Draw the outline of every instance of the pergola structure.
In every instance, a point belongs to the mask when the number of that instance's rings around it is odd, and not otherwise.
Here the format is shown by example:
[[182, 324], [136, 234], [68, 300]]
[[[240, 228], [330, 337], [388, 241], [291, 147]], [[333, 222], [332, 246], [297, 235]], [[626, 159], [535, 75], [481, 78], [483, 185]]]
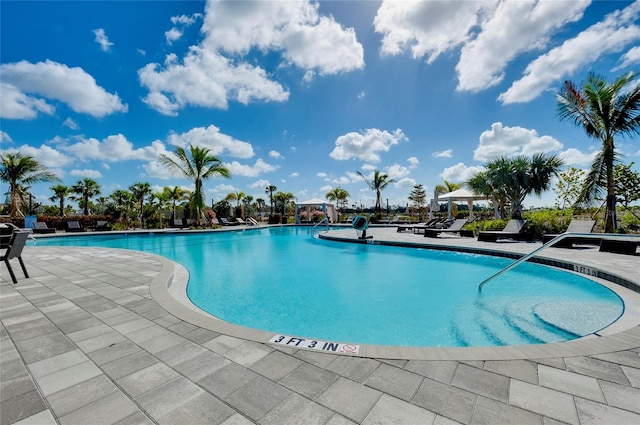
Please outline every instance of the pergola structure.
[[338, 220], [338, 215], [334, 205], [331, 203], [318, 198], [314, 198], [306, 201], [295, 204], [295, 223], [300, 225], [299, 212], [300, 207], [321, 207], [324, 216], [328, 218], [330, 223], [336, 223]]
[[452, 218], [452, 201], [466, 201], [468, 205], [469, 209], [469, 218], [471, 221], [474, 217], [473, 208], [473, 202], [476, 201], [483, 200], [485, 201], [490, 199], [484, 195], [478, 195], [466, 189], [461, 188], [457, 190], [441, 195], [434, 196], [434, 202], [444, 201], [448, 201], [448, 218]]

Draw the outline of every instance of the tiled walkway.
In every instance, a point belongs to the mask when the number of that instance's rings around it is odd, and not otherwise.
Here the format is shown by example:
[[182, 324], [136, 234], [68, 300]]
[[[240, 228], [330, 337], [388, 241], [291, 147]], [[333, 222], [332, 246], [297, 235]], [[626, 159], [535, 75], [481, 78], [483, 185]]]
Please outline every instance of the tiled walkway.
[[[545, 424], [640, 424], [640, 339], [635, 348], [615, 352], [540, 359], [498, 360], [393, 360], [349, 357], [281, 347], [237, 338], [192, 325], [168, 313], [149, 295], [152, 282], [170, 277], [173, 265], [162, 258], [138, 252], [84, 248], [27, 247], [24, 255], [31, 279], [24, 279], [18, 266], [19, 285], [10, 285], [5, 266], [0, 264], [1, 424], [262, 424]], [[638, 256], [599, 256], [605, 265], [619, 260], [631, 278], [640, 276]], [[441, 238], [440, 244], [478, 243], [474, 240]], [[417, 235], [398, 236], [376, 229], [377, 237], [410, 238]], [[509, 250], [533, 250], [532, 244], [511, 244]], [[580, 251], [564, 250], [559, 255], [589, 255]]]

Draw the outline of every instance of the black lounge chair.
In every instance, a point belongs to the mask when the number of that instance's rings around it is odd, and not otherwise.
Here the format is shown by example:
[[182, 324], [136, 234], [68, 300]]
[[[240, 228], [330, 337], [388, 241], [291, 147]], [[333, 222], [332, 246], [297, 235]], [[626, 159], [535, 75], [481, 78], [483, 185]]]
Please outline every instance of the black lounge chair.
[[633, 255], [637, 255], [637, 249], [640, 245], [640, 241], [636, 240], [624, 240], [612, 238], [602, 238], [600, 243], [599, 252], [607, 252], [621, 254]]
[[424, 228], [425, 233], [424, 237], [437, 237], [441, 233], [460, 233], [463, 226], [467, 224], [468, 220], [466, 219], [456, 219], [449, 227], [443, 228]]
[[53, 228], [49, 228], [45, 222], [37, 222], [37, 221], [33, 223], [33, 233], [44, 234], [55, 233], [55, 229]]
[[26, 278], [29, 278], [29, 276], [21, 256], [25, 244], [30, 232], [25, 230], [18, 230], [13, 232], [7, 249], [4, 255], [0, 257], [0, 261], [4, 261], [14, 284], [18, 282], [9, 261], [10, 259], [17, 258], [20, 264]]
[[110, 231], [113, 229], [112, 228], [108, 223], [107, 221], [99, 220], [101, 221], [97, 221], [96, 224], [95, 231]]
[[85, 232], [86, 230], [81, 226], [79, 222], [75, 220], [72, 220], [67, 222], [67, 232]]
[[[592, 238], [576, 236], [569, 236], [553, 244], [552, 247], [565, 248], [572, 248], [574, 244], [586, 244], [599, 245], [601, 240], [598, 238]], [[584, 220], [572, 219], [564, 233], [592, 233], [594, 227], [595, 227], [596, 220]], [[545, 234], [541, 237], [543, 238], [543, 243], [547, 243], [559, 235], [560, 234]]]
[[533, 236], [524, 232], [526, 220], [516, 219], [511, 219], [502, 231], [480, 231], [478, 237], [478, 241], [491, 242], [496, 242], [500, 239], [531, 240]]

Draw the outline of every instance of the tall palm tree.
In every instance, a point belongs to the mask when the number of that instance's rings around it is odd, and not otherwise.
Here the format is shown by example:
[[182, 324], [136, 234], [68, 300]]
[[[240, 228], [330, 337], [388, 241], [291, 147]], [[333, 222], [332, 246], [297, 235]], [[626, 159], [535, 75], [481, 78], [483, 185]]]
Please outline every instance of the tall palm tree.
[[636, 77], [635, 73], [628, 73], [610, 83], [603, 77], [591, 73], [581, 90], [572, 81], [566, 81], [556, 97], [558, 105], [558, 114], [561, 120], [567, 120], [584, 129], [587, 135], [601, 142], [601, 151], [597, 154], [585, 179], [583, 187], [578, 199], [578, 204], [589, 204], [603, 195], [603, 187], [606, 187], [605, 232], [613, 232], [616, 228], [616, 203], [614, 169], [617, 159], [614, 142], [615, 136], [631, 136], [640, 134], [640, 84], [631, 85]]
[[381, 193], [389, 184], [397, 182], [393, 179], [390, 179], [388, 175], [380, 172], [379, 170], [374, 170], [373, 180], [370, 180], [359, 171], [357, 172], [365, 181], [370, 188], [375, 191], [376, 195], [376, 200], [374, 210], [377, 215], [379, 215], [381, 210]]
[[43, 182], [50, 182], [59, 181], [58, 177], [35, 159], [30, 156], [24, 156], [18, 152], [14, 154], [8, 153], [4, 155], [0, 155], [0, 180], [7, 182], [9, 185], [9, 193], [11, 197], [11, 206], [10, 215], [12, 219], [24, 215], [21, 210], [21, 193], [27, 187], [33, 184]]
[[489, 195], [493, 195], [510, 203], [511, 209], [511, 219], [521, 219], [524, 199], [528, 195], [534, 193], [537, 197], [550, 188], [552, 176], [556, 176], [564, 162], [556, 156], [540, 154], [534, 154], [531, 159], [525, 156], [518, 156], [511, 158], [499, 157], [485, 164], [486, 170], [476, 174], [466, 183], [474, 192]]
[[146, 197], [153, 194], [150, 184], [147, 182], [137, 182], [129, 187], [129, 191], [131, 192], [133, 196], [139, 203], [139, 219], [141, 223], [142, 227], [144, 227], [144, 201]]
[[459, 184], [445, 180], [443, 184], [439, 184], [435, 186], [435, 190], [440, 194], [444, 194], [460, 189], [461, 187]]
[[348, 204], [348, 199], [350, 195], [346, 189], [340, 187], [336, 187], [327, 192], [325, 196], [328, 200], [336, 202], [339, 210], [345, 208]]
[[273, 215], [274, 213], [274, 209], [273, 194], [277, 189], [278, 188], [274, 185], [270, 185], [266, 187], [265, 192], [265, 193], [269, 194], [270, 204], [270, 214]]
[[135, 200], [130, 192], [122, 189], [118, 189], [111, 194], [110, 197], [112, 199], [116, 209], [120, 214], [119, 218], [124, 227], [127, 228], [129, 227], [129, 220], [130, 212], [135, 202]]
[[265, 200], [261, 198], [257, 198], [255, 204], [256, 202], [256, 204], [260, 219], [262, 218], [262, 212], [263, 210], [266, 206], [266, 204]]
[[287, 205], [297, 198], [290, 192], [286, 192], [278, 191], [274, 196], [274, 198], [277, 204], [281, 207], [282, 211], [283, 217], [286, 215], [286, 211]]
[[189, 145], [189, 153], [182, 147], [176, 147], [174, 154], [170, 156], [163, 154], [160, 155], [160, 162], [171, 170], [174, 174], [194, 181], [193, 204], [196, 224], [200, 225], [205, 203], [205, 197], [203, 189], [203, 182], [211, 177], [218, 176], [229, 178], [231, 177], [229, 171], [216, 156], [210, 154], [210, 149]]
[[54, 193], [53, 197], [48, 198], [52, 201], [59, 200], [59, 208], [61, 217], [65, 216], [65, 203], [67, 196], [73, 193], [70, 187], [60, 184], [53, 186], [50, 188]]
[[172, 213], [172, 221], [175, 221], [176, 217], [176, 208], [177, 202], [186, 201], [188, 198], [189, 191], [184, 189], [179, 186], [174, 186], [173, 188], [166, 186], [163, 189], [163, 193], [165, 193], [171, 202], [172, 208], [171, 207]]
[[78, 200], [80, 205], [83, 209], [83, 215], [89, 215], [89, 209], [90, 199], [100, 194], [101, 190], [98, 182], [93, 179], [89, 178], [84, 178], [71, 187], [72, 192], [78, 195], [72, 198]]

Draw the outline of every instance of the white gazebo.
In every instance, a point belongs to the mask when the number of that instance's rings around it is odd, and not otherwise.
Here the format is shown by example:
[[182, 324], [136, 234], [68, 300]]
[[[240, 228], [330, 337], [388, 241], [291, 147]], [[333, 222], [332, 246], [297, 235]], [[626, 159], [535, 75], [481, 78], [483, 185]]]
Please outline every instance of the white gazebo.
[[338, 219], [337, 212], [333, 204], [324, 200], [318, 198], [314, 198], [303, 202], [295, 203], [295, 223], [300, 225], [299, 214], [299, 209], [302, 207], [320, 207], [325, 217], [327, 217], [331, 223], [336, 223]]
[[448, 217], [452, 219], [452, 201], [466, 201], [468, 205], [469, 209], [469, 218], [470, 220], [474, 218], [473, 207], [473, 202], [480, 200], [488, 200], [489, 198], [484, 195], [478, 195], [466, 189], [461, 188], [457, 190], [444, 194], [437, 196], [436, 201], [448, 201]]

